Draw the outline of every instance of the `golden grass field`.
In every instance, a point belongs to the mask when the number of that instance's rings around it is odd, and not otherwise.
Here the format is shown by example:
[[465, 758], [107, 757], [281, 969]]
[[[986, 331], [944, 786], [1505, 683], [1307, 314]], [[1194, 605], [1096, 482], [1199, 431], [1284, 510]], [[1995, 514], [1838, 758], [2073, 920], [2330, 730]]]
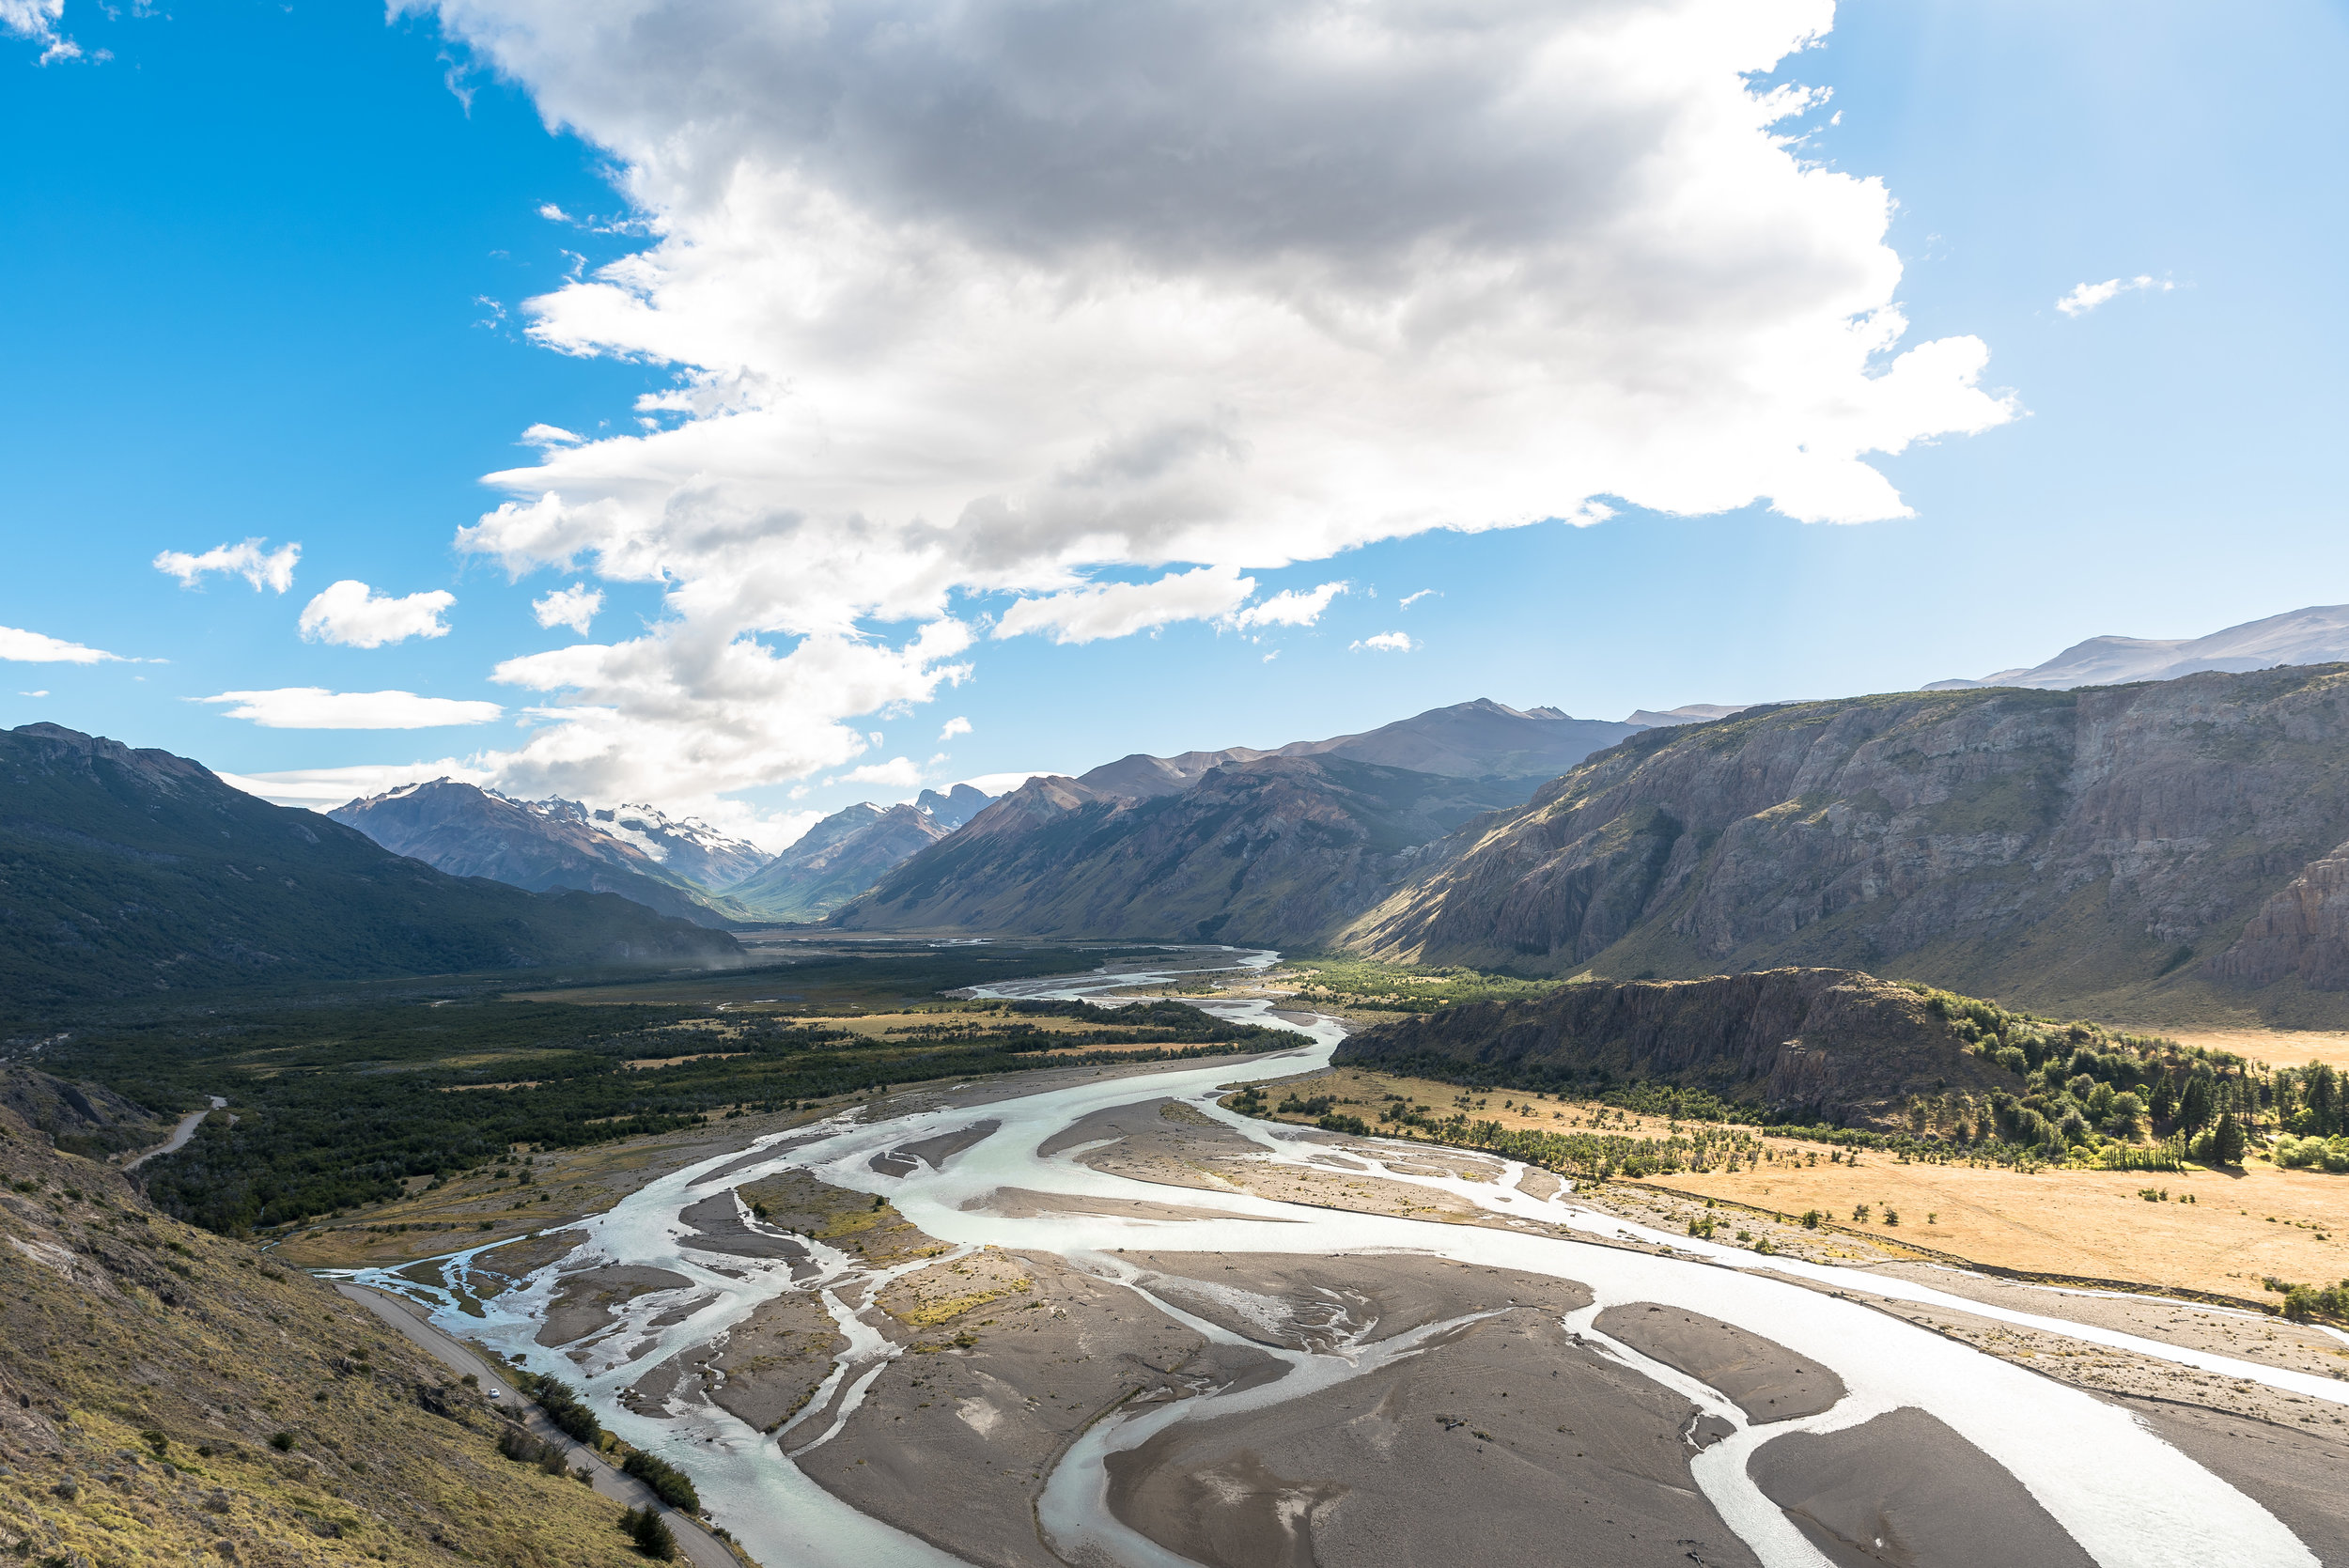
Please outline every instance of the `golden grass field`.
[[[1887, 1245], [1916, 1248], [2026, 1272], [2201, 1291], [2273, 1303], [2263, 1279], [2324, 1284], [2349, 1277], [2349, 1176], [2281, 1170], [2257, 1158], [2239, 1174], [2195, 1169], [2180, 1173], [2046, 1171], [2026, 1174], [2004, 1169], [1903, 1162], [1889, 1153], [1863, 1151], [1856, 1166], [1829, 1162], [1830, 1146], [1764, 1134], [1779, 1161], [1735, 1172], [1681, 1172], [1620, 1185], [1682, 1192], [1791, 1217], [1819, 1208], [1840, 1228]], [[1672, 1135], [1670, 1123], [1597, 1105], [1494, 1090], [1469, 1093], [1469, 1114], [1513, 1129], [1591, 1130], [1662, 1139]], [[1387, 1094], [1398, 1094], [1444, 1116], [1458, 1108], [1462, 1091], [1441, 1082], [1342, 1068], [1268, 1089], [1271, 1097], [1333, 1095], [1340, 1110], [1373, 1123]], [[2168, 1201], [2145, 1201], [2146, 1188], [2169, 1193]], [[1871, 1210], [1866, 1223], [1852, 1218], [1861, 1203]], [[1888, 1206], [1899, 1218], [1896, 1226], [1883, 1223]]]

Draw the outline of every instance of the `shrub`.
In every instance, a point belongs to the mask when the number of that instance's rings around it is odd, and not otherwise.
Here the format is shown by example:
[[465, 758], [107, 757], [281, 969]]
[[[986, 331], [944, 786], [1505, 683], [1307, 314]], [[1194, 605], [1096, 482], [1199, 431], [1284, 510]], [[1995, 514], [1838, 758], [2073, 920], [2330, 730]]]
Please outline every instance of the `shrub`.
[[646, 1558], [665, 1561], [674, 1560], [677, 1553], [674, 1535], [655, 1509], [649, 1508], [630, 1509], [622, 1515], [621, 1528], [633, 1541], [638, 1551]]
[[630, 1454], [622, 1467], [627, 1473], [643, 1481], [666, 1503], [690, 1513], [699, 1512], [698, 1496], [690, 1479], [680, 1470], [654, 1455], [639, 1451]]
[[596, 1445], [603, 1433], [599, 1423], [590, 1409], [580, 1401], [574, 1389], [557, 1379], [544, 1376], [536, 1380], [531, 1394], [557, 1427], [576, 1441]]
[[297, 1446], [298, 1438], [295, 1434], [289, 1431], [279, 1431], [272, 1436], [269, 1440], [271, 1447], [280, 1452], [289, 1452]]

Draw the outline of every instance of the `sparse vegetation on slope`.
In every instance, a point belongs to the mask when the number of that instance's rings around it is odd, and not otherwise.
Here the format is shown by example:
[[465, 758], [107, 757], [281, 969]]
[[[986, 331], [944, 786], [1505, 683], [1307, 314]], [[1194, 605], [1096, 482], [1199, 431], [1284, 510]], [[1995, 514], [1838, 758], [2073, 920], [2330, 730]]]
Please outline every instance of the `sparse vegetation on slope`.
[[150, 1209], [117, 1172], [55, 1150], [11, 1112], [0, 1115], [0, 1553], [36, 1563], [133, 1565], [205, 1561], [433, 1564], [470, 1560], [530, 1568], [614, 1568], [638, 1559], [618, 1527], [620, 1507], [563, 1477], [499, 1457], [506, 1423], [475, 1391], [323, 1284], [275, 1265], [248, 1246], [185, 1226]]

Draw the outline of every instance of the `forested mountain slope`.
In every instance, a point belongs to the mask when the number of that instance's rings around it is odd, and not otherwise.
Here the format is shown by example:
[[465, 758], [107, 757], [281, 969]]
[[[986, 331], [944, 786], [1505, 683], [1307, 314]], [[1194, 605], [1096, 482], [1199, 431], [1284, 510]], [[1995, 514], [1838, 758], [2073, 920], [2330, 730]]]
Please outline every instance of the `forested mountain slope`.
[[302, 810], [273, 806], [225, 784], [198, 764], [160, 751], [135, 749], [46, 723], [0, 732], [0, 998], [20, 1008], [257, 981], [362, 977], [609, 962], [680, 963], [732, 960], [741, 950], [730, 937], [669, 919], [609, 893], [540, 896], [488, 880], [457, 878], [385, 850], [356, 831]]
[[1896, 694], [1754, 709], [1716, 723], [1643, 733], [1546, 785], [1528, 805], [1439, 846], [1442, 859], [1349, 928], [1347, 945], [1380, 956], [1560, 974], [1691, 976], [1792, 965], [1862, 968], [2025, 1005], [2155, 1021], [2194, 1016], [2349, 1022], [2349, 667], [2333, 664], [2059, 692], [2002, 689]]

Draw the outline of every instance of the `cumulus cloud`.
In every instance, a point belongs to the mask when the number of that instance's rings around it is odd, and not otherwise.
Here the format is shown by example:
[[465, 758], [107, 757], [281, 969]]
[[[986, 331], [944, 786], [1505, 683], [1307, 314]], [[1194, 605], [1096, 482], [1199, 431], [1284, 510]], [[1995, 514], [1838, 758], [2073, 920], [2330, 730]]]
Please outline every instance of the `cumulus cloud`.
[[593, 619], [604, 603], [603, 592], [580, 584], [574, 584], [534, 600], [532, 610], [538, 625], [545, 629], [566, 625], [583, 637], [588, 634]]
[[239, 544], [222, 544], [199, 554], [169, 551], [160, 552], [152, 561], [153, 567], [178, 579], [183, 587], [194, 587], [203, 577], [215, 572], [242, 576], [257, 592], [267, 587], [282, 595], [289, 590], [302, 548], [298, 541], [270, 551], [265, 537], [249, 537]]
[[861, 784], [899, 788], [913, 788], [922, 783], [922, 768], [909, 758], [900, 756], [882, 763], [863, 765], [839, 776], [832, 783]]
[[38, 699], [50, 697], [51, 693], [47, 689], [27, 691], [20, 691], [20, 696]]
[[2055, 308], [2068, 317], [2076, 318], [2086, 314], [2126, 291], [2168, 292], [2175, 287], [2171, 281], [2141, 274], [2130, 279], [2115, 278], [2100, 283], [2082, 283], [2056, 302]]
[[118, 655], [28, 630], [0, 626], [0, 660], [35, 663], [71, 663], [82, 664], [126, 661]]
[[[1604, 518], [1612, 499], [1674, 513], [1708, 513], [1761, 501], [1801, 520], [1855, 522], [1907, 510], [1868, 457], [2002, 423], [2014, 410], [1977, 385], [1988, 350], [1972, 336], [1907, 344], [1882, 184], [1805, 161], [1781, 128], [1816, 95], [1753, 84], [1828, 28], [1829, 0], [1629, 0], [1576, 8], [1508, 0], [1461, 9], [1383, 0], [1049, 7], [850, 0], [831, 7], [677, 7], [652, 0], [411, 0], [528, 89], [544, 116], [605, 147], [652, 242], [527, 303], [534, 340], [559, 351], [666, 364], [675, 385], [642, 401], [632, 433], [551, 446], [534, 465], [490, 477], [512, 498], [459, 536], [518, 575], [549, 567], [663, 586], [668, 618], [565, 690], [538, 755], [661, 770], [763, 682], [793, 686], [793, 722], [725, 749], [726, 776], [764, 783], [823, 767], [857, 700], [924, 701], [995, 604], [991, 632], [1081, 644], [1192, 619], [1240, 625], [1259, 572], [1412, 534]], [[863, 648], [891, 672], [855, 693], [819, 694], [798, 675]], [[929, 629], [889, 652], [869, 629], [910, 622]], [[1288, 593], [1255, 608], [1301, 613], [1312, 596]]]
[[941, 741], [949, 740], [958, 736], [972, 734], [972, 726], [968, 718], [957, 716], [947, 721], [940, 732], [939, 738]]
[[229, 705], [226, 715], [269, 728], [312, 730], [400, 730], [484, 723], [498, 719], [504, 710], [495, 703], [430, 697], [397, 690], [367, 692], [336, 692], [321, 687], [228, 691], [195, 700], [208, 704]]
[[[82, 49], [71, 39], [57, 32], [55, 24], [63, 16], [64, 0], [0, 0], [0, 30], [39, 45], [42, 51], [39, 58], [41, 65], [84, 57]], [[98, 57], [101, 59], [108, 57], [102, 50]]]
[[1232, 617], [1233, 623], [1242, 628], [1258, 628], [1276, 625], [1309, 626], [1316, 622], [1333, 598], [1348, 591], [1349, 583], [1340, 581], [1323, 583], [1309, 592], [1284, 591], [1258, 603], [1237, 612]]
[[450, 629], [441, 617], [455, 601], [454, 595], [440, 589], [396, 598], [380, 594], [362, 582], [342, 579], [316, 596], [302, 612], [298, 624], [303, 639], [360, 648], [375, 648], [414, 637], [432, 639], [447, 635]]
[[1420, 645], [1407, 634], [1400, 631], [1390, 631], [1364, 638], [1350, 644], [1349, 651], [1408, 652]]

